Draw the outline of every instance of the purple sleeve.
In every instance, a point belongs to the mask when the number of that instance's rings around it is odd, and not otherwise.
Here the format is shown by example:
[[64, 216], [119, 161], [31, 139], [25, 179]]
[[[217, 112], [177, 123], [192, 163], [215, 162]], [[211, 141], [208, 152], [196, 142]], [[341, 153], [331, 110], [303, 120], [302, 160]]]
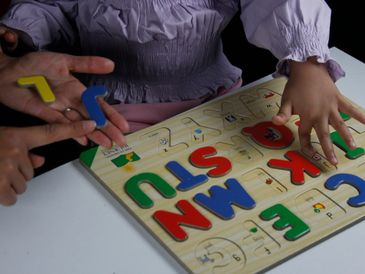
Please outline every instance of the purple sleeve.
[[0, 20], [0, 24], [21, 31], [20, 39], [21, 39], [29, 46], [35, 49], [44, 49], [51, 45], [54, 46], [70, 46], [74, 44], [75, 40], [75, 30], [73, 26], [72, 18], [75, 18], [77, 14], [77, 0], [61, 0], [57, 1], [43, 0], [12, 0], [9, 10]]
[[334, 81], [346, 75], [339, 64], [331, 58], [328, 46], [330, 23], [331, 10], [323, 0], [241, 0], [241, 6], [242, 10], [241, 17], [247, 38], [252, 43], [259, 47], [265, 48], [271, 51], [279, 60], [277, 66], [277, 70], [274, 76], [284, 75], [288, 76], [290, 72], [287, 60], [291, 60], [303, 62], [309, 57], [316, 56], [318, 62], [325, 63], [331, 76]]

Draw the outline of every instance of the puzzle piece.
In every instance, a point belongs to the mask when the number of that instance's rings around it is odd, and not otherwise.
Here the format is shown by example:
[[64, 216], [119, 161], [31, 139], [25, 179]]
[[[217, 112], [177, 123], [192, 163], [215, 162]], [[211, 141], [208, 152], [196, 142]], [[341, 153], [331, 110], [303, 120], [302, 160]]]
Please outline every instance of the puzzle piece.
[[204, 273], [242, 273], [246, 263], [246, 258], [245, 254], [239, 246], [231, 240], [220, 237], [212, 238], [206, 239], [199, 243], [195, 248], [195, 257], [200, 265], [204, 266]]
[[56, 99], [56, 98], [47, 81], [44, 76], [39, 75], [37, 76], [23, 77], [18, 79], [17, 81], [18, 85], [22, 86], [23, 87], [34, 87], [40, 96], [43, 102], [48, 103], [53, 103]]
[[210, 140], [210, 139], [215, 137], [221, 135], [222, 132], [220, 130], [201, 125], [193, 119], [189, 117], [188, 117], [181, 119], [181, 121], [190, 131], [190, 143], [193, 144], [200, 144]]
[[330, 135], [332, 142], [338, 147], [345, 152], [346, 152], [346, 157], [352, 160], [357, 158], [360, 157], [365, 154], [365, 150], [363, 148], [359, 147], [355, 149], [351, 150], [347, 145], [341, 136], [337, 131], [335, 131], [330, 134]]
[[[232, 162], [237, 163], [246, 164], [254, 162], [252, 161], [257, 161], [263, 158], [263, 154], [239, 136], [232, 136], [229, 141], [225, 142], [226, 141], [216, 143], [215, 147], [224, 155], [228, 158], [232, 160]], [[228, 142], [231, 141], [231, 143]]]
[[102, 86], [91, 86], [86, 89], [83, 93], [81, 97], [83, 103], [87, 111], [90, 118], [96, 122], [98, 128], [104, 127], [107, 124], [107, 120], [100, 106], [97, 101], [98, 96], [99, 97], [103, 97], [107, 95], [107, 91], [106, 87]]
[[255, 124], [253, 127], [246, 127], [242, 129], [241, 133], [249, 136], [258, 144], [266, 148], [273, 149], [282, 149], [288, 147], [294, 140], [293, 134], [289, 128], [285, 126], [278, 126], [274, 124], [270, 121], [266, 121]]
[[176, 196], [176, 190], [171, 186], [163, 179], [159, 175], [152, 173], [141, 173], [134, 176], [128, 180], [125, 184], [124, 188], [127, 194], [142, 208], [150, 208], [155, 204], [140, 188], [140, 183], [147, 183], [154, 187], [163, 197], [168, 198], [172, 198]]
[[269, 160], [268, 165], [269, 167], [273, 168], [289, 170], [291, 173], [291, 182], [297, 185], [304, 184], [305, 180], [304, 173], [305, 172], [312, 177], [317, 177], [321, 174], [321, 170], [316, 166], [309, 161], [296, 151], [287, 151], [284, 156], [290, 161], [285, 160], [275, 159]]
[[241, 185], [236, 179], [229, 178], [225, 183], [226, 189], [219, 186], [213, 186], [209, 189], [210, 197], [204, 194], [200, 193], [196, 194], [193, 199], [196, 202], [208, 210], [216, 215], [220, 218], [224, 220], [232, 219], [235, 215], [233, 210], [231, 206], [233, 204], [238, 206], [244, 209], [252, 209], [256, 204], [252, 198]]
[[171, 130], [168, 128], [164, 127], [152, 131], [148, 133], [141, 136], [140, 139], [141, 139], [147, 144], [153, 144], [154, 149], [155, 147], [154, 153], [158, 153], [159, 155], [167, 157], [167, 156], [172, 155], [180, 151], [182, 151], [188, 148], [188, 144], [184, 142], [179, 143], [174, 145], [172, 145], [171, 136]]
[[[327, 178], [338, 173], [353, 173], [365, 178], [365, 156], [350, 161], [336, 148], [339, 159], [338, 166], [331, 165], [323, 155], [320, 144], [312, 142], [314, 147], [321, 153], [309, 158], [298, 151], [299, 143], [295, 138], [298, 130], [294, 123], [299, 117], [293, 115], [287, 126], [294, 136], [278, 146], [274, 142], [282, 142], [282, 132], [271, 125], [264, 127], [262, 134], [269, 145], [242, 135], [240, 129], [269, 121], [274, 113], [271, 106], [262, 112], [261, 118], [256, 119], [239, 100], [247, 91], [238, 91], [178, 115], [151, 127], [126, 136], [129, 148], [104, 149], [100, 147], [81, 157], [92, 173], [143, 226], [191, 273], [260, 273], [348, 227], [365, 216], [364, 207], [354, 208], [346, 204], [348, 198], [359, 196], [357, 188], [351, 185], [342, 186], [338, 191], [331, 191], [324, 187]], [[166, 197], [154, 185], [156, 179], [140, 178], [131, 187], [137, 194], [135, 199], [131, 198], [123, 185], [133, 176], [142, 173], [156, 173], [163, 181], [161, 186], [168, 185], [175, 189], [176, 196]], [[121, 168], [115, 168], [112, 160], [132, 152], [136, 152], [141, 159], [136, 162], [129, 162]], [[271, 90], [283, 90], [286, 82], [283, 77], [267, 84]], [[357, 145], [365, 148], [365, 134], [352, 133]], [[243, 122], [237, 117], [237, 113], [246, 114], [251, 120]], [[280, 164], [272, 169], [268, 164], [270, 159], [279, 160]], [[308, 161], [303, 164], [289, 153], [284, 157], [287, 151], [293, 151], [294, 155]], [[277, 95], [268, 93], [268, 98], [259, 100], [264, 104]], [[129, 156], [118, 160], [120, 165], [133, 158]], [[259, 102], [253, 102], [254, 110], [260, 112]], [[314, 129], [311, 135], [312, 140], [318, 141]], [[346, 123], [349, 127], [355, 119], [349, 119]], [[134, 166], [133, 172], [124, 168]], [[277, 108], [279, 100], [272, 102]], [[250, 135], [258, 134], [251, 129]], [[188, 161], [192, 153], [194, 160]], [[206, 175], [213, 171], [213, 177]], [[304, 185], [295, 185], [305, 181]], [[228, 124], [223, 129], [223, 122]]]
[[273, 227], [277, 230], [282, 230], [288, 227], [291, 227], [291, 229], [287, 231], [284, 235], [285, 238], [290, 241], [294, 241], [298, 239], [306, 234], [310, 232], [309, 226], [305, 223], [288, 209], [281, 204], [277, 204], [261, 212], [260, 217], [264, 220], [270, 220], [276, 217], [280, 219], [274, 222]]
[[350, 206], [355, 207], [360, 207], [364, 205], [365, 203], [365, 181], [361, 178], [351, 174], [341, 173], [331, 176], [325, 183], [325, 187], [330, 190], [335, 190], [342, 184], [347, 184], [353, 186], [359, 192], [357, 196], [352, 197], [347, 200], [347, 202]]
[[184, 214], [178, 214], [170, 212], [163, 210], [159, 210], [154, 213], [153, 217], [173, 238], [177, 241], [184, 241], [188, 239], [188, 235], [179, 225], [183, 225], [204, 230], [209, 230], [212, 224], [208, 219], [192, 206], [191, 203], [185, 200], [180, 200], [176, 205], [177, 209], [178, 209]]
[[[219, 177], [223, 176], [227, 174], [231, 171], [232, 167], [231, 163], [228, 159], [224, 157], [218, 156], [214, 156], [218, 152], [214, 147], [208, 146], [207, 147], [203, 147], [196, 150], [191, 153], [189, 159], [190, 163], [194, 166], [200, 168], [205, 168], [214, 167], [214, 169], [209, 170], [207, 174], [211, 177]], [[209, 157], [213, 155], [214, 157]]]
[[186, 191], [190, 190], [195, 187], [208, 181], [208, 177], [204, 174], [197, 175], [195, 176], [193, 175], [176, 161], [171, 161], [167, 163], [165, 167], [180, 180], [180, 182], [176, 187], [177, 190], [182, 191]]
[[233, 129], [236, 128], [236, 127], [238, 123], [242, 123], [250, 121], [250, 113], [243, 113], [244, 107], [241, 106], [237, 106], [237, 104], [232, 104], [234, 103], [223, 101], [220, 106], [220, 110], [207, 109], [203, 110], [203, 114], [211, 117], [221, 119], [223, 124], [223, 128], [227, 130]]

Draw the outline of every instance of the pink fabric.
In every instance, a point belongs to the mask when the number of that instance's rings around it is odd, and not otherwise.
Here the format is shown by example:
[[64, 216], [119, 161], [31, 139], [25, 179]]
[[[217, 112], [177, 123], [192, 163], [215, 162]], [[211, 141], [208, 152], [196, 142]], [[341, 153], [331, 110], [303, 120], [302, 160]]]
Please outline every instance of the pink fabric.
[[[214, 98], [203, 98], [194, 100], [177, 102], [157, 103], [129, 104], [123, 104], [113, 105], [114, 108], [125, 117], [129, 124], [130, 128], [130, 133], [147, 127], [167, 119], [173, 116], [197, 106], [206, 101]], [[230, 92], [238, 88], [242, 85], [242, 81], [240, 78], [233, 86], [227, 89], [226, 88], [222, 88], [218, 90], [217, 97], [221, 96]]]

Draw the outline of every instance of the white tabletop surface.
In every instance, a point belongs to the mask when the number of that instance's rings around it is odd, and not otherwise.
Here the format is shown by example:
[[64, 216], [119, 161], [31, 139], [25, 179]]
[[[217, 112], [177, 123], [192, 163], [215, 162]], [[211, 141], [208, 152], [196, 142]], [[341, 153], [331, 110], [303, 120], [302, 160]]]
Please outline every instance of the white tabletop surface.
[[[0, 274], [90, 274], [153, 273], [185, 273], [185, 271], [164, 248], [137, 223], [123, 207], [117, 203], [101, 185], [75, 160], [29, 181], [27, 192], [20, 197], [16, 205], [11, 207], [0, 207]], [[365, 267], [363, 263], [365, 251], [365, 222], [361, 222], [272, 269], [268, 273], [314, 273], [365, 273]], [[347, 76], [337, 82], [342, 93], [365, 108], [365, 65], [334, 47], [331, 51], [332, 55], [345, 69]], [[266, 77], [250, 85], [270, 79]]]

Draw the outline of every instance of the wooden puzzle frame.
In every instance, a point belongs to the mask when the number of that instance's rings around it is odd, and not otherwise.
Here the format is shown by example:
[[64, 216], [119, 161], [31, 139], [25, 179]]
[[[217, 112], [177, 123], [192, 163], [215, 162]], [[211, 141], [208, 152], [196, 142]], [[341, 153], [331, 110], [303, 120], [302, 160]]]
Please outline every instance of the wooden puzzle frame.
[[283, 77], [246, 89], [242, 89], [207, 103], [153, 126], [127, 136], [127, 145], [123, 147], [115, 146], [111, 149], [96, 147], [84, 152], [80, 157], [81, 161], [110, 193], [191, 273], [250, 273], [263, 271], [304, 250], [339, 231], [361, 220], [365, 215], [365, 182], [362, 178], [365, 170], [365, 126], [343, 113], [343, 118], [350, 129], [358, 146], [356, 150], [350, 150], [336, 132], [332, 130], [331, 137], [334, 142], [339, 165], [333, 167], [322, 155], [318, 140], [313, 133], [312, 142], [319, 152], [309, 159], [300, 152], [297, 132], [299, 117], [293, 116], [285, 127], [278, 127], [269, 122], [279, 108], [282, 92], [286, 82]]

